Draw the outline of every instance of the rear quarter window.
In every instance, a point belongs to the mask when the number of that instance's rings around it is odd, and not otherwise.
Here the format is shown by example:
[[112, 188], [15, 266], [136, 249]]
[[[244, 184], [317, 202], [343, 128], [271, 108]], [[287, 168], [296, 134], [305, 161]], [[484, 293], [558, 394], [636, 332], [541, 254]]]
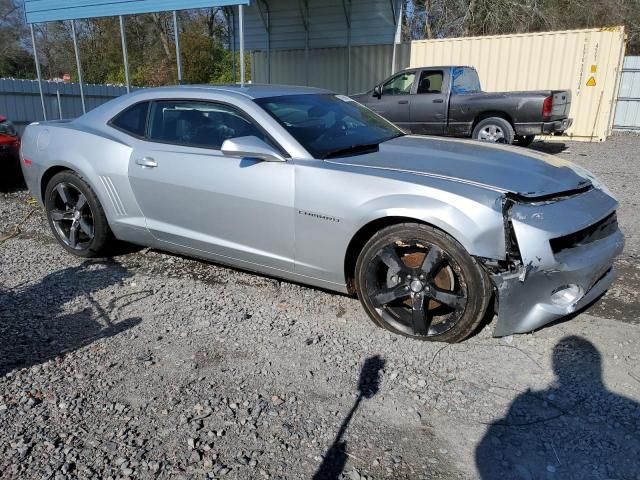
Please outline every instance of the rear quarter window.
[[476, 69], [471, 68], [456, 67], [452, 69], [452, 77], [453, 81], [451, 93], [455, 95], [457, 94], [480, 93], [481, 89], [480, 81]]
[[142, 102], [131, 106], [120, 113], [111, 120], [110, 124], [116, 128], [137, 137], [143, 137], [145, 134], [149, 102]]

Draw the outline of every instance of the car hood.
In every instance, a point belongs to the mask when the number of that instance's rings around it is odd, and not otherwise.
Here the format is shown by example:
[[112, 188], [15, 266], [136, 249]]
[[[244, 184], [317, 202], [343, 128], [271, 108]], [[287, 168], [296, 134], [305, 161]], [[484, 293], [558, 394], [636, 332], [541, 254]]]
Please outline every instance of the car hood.
[[473, 184], [503, 192], [508, 192], [531, 198], [557, 194], [586, 187], [591, 184], [590, 174], [577, 166], [553, 156], [518, 147], [485, 143], [469, 140], [459, 140], [412, 135], [407, 135], [380, 144], [378, 152], [348, 157], [331, 159], [332, 162], [364, 167], [379, 168], [450, 179], [456, 181]]

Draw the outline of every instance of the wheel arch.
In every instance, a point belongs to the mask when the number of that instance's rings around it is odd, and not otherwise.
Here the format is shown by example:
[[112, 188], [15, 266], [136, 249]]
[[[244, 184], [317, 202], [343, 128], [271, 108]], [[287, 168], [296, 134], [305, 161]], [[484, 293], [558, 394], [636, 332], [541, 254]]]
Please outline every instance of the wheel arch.
[[48, 184], [53, 177], [57, 174], [64, 171], [69, 171], [79, 176], [86, 182], [96, 195], [103, 208], [107, 211], [109, 205], [103, 191], [100, 187], [98, 179], [98, 174], [93, 171], [91, 164], [86, 161], [83, 157], [78, 157], [70, 161], [62, 159], [56, 156], [59, 159], [51, 161], [40, 177], [39, 188], [43, 205], [46, 201], [45, 196], [45, 192]]
[[515, 128], [513, 118], [507, 113], [503, 111], [499, 110], [490, 110], [484, 111], [479, 113], [475, 118], [473, 122], [471, 130], [472, 134], [477, 125], [477, 124], [484, 120], [488, 118], [496, 117], [501, 118], [509, 122], [511, 126]]
[[[47, 186], [53, 177], [59, 173], [67, 171], [73, 173], [78, 176], [88, 184], [91, 189], [95, 194], [103, 209], [107, 212], [109, 205], [104, 197], [103, 192], [96, 183], [95, 178], [85, 173], [82, 168], [78, 168], [78, 164], [72, 164], [65, 161], [56, 161], [43, 172], [40, 178], [39, 191], [42, 201], [42, 205], [44, 206], [46, 202], [45, 194], [46, 192]], [[107, 219], [110, 225], [111, 221], [107, 213]]]
[[350, 294], [355, 294], [355, 270], [358, 256], [369, 239], [376, 233], [384, 228], [403, 223], [421, 223], [426, 224], [426, 222], [414, 218], [401, 216], [388, 216], [375, 219], [362, 226], [351, 239], [346, 250], [344, 262], [344, 272], [347, 289]]
[[343, 266], [345, 282], [349, 293], [354, 294], [355, 290], [354, 282], [355, 276], [355, 269], [358, 256], [366, 244], [376, 233], [385, 228], [395, 225], [405, 223], [413, 223], [425, 225], [432, 227], [448, 235], [462, 245], [468, 253], [472, 255], [484, 252], [479, 240], [465, 237], [457, 228], [438, 219], [430, 219], [420, 218], [416, 216], [398, 215], [388, 215], [379, 217], [371, 220], [360, 227], [351, 238], [346, 249]]
[[46, 200], [45, 198], [45, 194], [47, 186], [52, 178], [57, 174], [64, 171], [69, 171], [77, 173], [74, 169], [68, 166], [58, 165], [54, 165], [45, 170], [41, 176], [39, 188], [40, 190], [39, 192], [41, 196], [42, 202], [44, 204]]

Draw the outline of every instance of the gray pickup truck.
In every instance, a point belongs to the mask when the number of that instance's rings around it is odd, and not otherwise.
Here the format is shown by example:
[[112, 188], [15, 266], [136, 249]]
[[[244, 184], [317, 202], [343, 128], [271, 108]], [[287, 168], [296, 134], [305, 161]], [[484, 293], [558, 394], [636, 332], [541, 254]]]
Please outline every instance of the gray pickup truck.
[[500, 143], [517, 144], [527, 147], [539, 134], [561, 134], [571, 126], [573, 120], [568, 117], [571, 105], [571, 92], [567, 90], [508, 92], [482, 92], [476, 68], [464, 66], [445, 66], [406, 69], [388, 78], [368, 92], [350, 96], [411, 133], [465, 137]]

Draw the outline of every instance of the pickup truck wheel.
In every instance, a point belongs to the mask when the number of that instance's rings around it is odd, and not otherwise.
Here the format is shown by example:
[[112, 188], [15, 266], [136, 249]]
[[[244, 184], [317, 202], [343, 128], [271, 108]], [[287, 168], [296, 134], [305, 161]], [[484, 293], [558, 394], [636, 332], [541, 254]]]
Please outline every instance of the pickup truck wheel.
[[518, 146], [527, 147], [535, 140], [535, 135], [529, 135], [527, 136], [516, 136], [516, 142]]
[[499, 117], [490, 117], [480, 121], [473, 130], [472, 138], [478, 140], [496, 143], [511, 144], [513, 143], [515, 135], [514, 129], [508, 121]]
[[474, 332], [483, 318], [492, 296], [492, 290], [486, 273], [474, 258], [470, 256], [458, 242], [444, 232], [423, 224], [406, 223], [383, 228], [369, 240], [359, 255], [356, 266], [356, 287], [359, 298], [366, 312], [375, 324], [392, 332], [420, 340], [454, 342], [462, 341]]

